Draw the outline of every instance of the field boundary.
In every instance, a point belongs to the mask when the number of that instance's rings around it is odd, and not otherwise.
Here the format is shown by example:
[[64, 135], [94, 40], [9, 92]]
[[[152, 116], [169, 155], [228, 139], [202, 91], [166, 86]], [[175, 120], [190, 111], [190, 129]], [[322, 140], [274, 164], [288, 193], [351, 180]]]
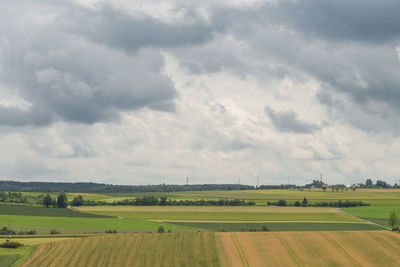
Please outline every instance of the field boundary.
[[351, 217], [364, 221], [367, 223], [374, 224], [383, 228], [387, 230], [391, 231], [391, 229], [383, 225], [370, 221], [360, 217], [355, 216], [344, 211], [343, 209], [339, 208], [338, 209], [339, 211], [345, 214], [346, 214]]
[[[254, 221], [250, 220], [244, 221], [236, 221], [238, 220], [230, 221], [226, 221], [214, 220], [216, 221], [210, 220], [149, 220], [147, 221], [162, 223], [184, 222], [193, 223], [245, 223], [332, 223], [353, 224], [369, 224], [373, 223], [366, 220], [360, 221], [301, 221], [297, 220], [291, 221], [272, 221], [274, 220], [269, 221], [263, 220], [265, 221]], [[380, 227], [382, 225], [376, 224]]]

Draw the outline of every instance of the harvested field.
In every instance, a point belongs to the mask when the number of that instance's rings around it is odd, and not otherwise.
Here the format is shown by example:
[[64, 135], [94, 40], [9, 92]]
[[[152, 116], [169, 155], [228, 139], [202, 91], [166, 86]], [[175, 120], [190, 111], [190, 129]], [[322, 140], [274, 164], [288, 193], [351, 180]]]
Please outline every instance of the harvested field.
[[375, 224], [369, 223], [343, 223], [321, 222], [260, 222], [256, 223], [252, 222], [251, 223], [247, 222], [173, 222], [173, 224], [194, 228], [218, 232], [247, 231], [254, 230], [259, 231], [263, 226], [267, 227], [271, 231], [333, 231], [378, 230], [385, 230], [385, 229]]
[[131, 234], [91, 237], [44, 244], [39, 245], [35, 253], [25, 262], [20, 266], [27, 266], [31, 267], [40, 266], [85, 266], [83, 267], [98, 266], [219, 266], [214, 233], [200, 232], [180, 233], [148, 234]]
[[391, 232], [383, 231], [364, 231], [350, 232], [306, 232], [252, 233], [216, 233], [217, 244], [221, 265], [230, 267], [241, 266], [397, 266], [400, 261], [400, 235]]

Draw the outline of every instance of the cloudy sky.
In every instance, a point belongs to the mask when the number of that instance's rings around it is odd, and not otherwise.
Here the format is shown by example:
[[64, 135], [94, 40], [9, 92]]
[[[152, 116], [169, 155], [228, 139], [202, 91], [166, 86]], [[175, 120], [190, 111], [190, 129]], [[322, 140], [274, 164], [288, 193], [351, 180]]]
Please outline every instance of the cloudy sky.
[[327, 182], [349, 184], [371, 178], [382, 178], [393, 184], [400, 175], [400, 21], [398, 0], [369, 1], [361, 0], [272, 0], [268, 1], [244, 0], [195, 1], [179, 0], [29, 0], [1, 0], [0, 5], [0, 151], [0, 178], [24, 181], [87, 181], [126, 184], [184, 183], [187, 175], [192, 183], [238, 183], [255, 184], [258, 175], [262, 184], [306, 183], [323, 173]]

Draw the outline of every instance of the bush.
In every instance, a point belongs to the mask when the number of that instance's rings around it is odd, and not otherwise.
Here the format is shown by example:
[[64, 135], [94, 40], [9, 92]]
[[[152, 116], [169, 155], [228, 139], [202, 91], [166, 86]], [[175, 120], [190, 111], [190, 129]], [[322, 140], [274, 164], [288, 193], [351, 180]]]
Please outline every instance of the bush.
[[163, 226], [159, 226], [159, 227], [157, 231], [159, 233], [164, 233], [165, 231], [165, 230]]
[[283, 199], [279, 200], [277, 203], [277, 206], [287, 206], [287, 204], [286, 200], [281, 200]]
[[168, 233], [171, 233], [173, 231], [170, 229], [168, 229]]
[[31, 230], [24, 233], [27, 235], [33, 235], [37, 234], [37, 231], [35, 230]]
[[1, 242], [0, 247], [5, 248], [17, 248], [21, 246], [22, 246], [24, 245], [18, 242], [5, 242], [3, 243], [2, 244]]
[[105, 230], [105, 233], [117, 233], [117, 231], [115, 228], [114, 230], [110, 229], [111, 230]]
[[0, 229], [0, 235], [15, 235], [16, 233], [16, 232], [12, 230], [7, 228], [8, 227], [4, 227]]
[[83, 199], [84, 198], [80, 195], [76, 197], [75, 197], [72, 202], [72, 206], [82, 206], [84, 202]]
[[50, 234], [60, 234], [60, 232], [55, 229], [51, 229]]

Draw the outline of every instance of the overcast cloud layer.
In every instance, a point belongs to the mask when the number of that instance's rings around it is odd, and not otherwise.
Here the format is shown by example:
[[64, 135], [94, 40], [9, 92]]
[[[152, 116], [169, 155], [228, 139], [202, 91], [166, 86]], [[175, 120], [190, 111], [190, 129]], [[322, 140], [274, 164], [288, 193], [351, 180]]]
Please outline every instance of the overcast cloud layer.
[[363, 181], [367, 178], [382, 178], [393, 184], [400, 176], [398, 162], [400, 155], [400, 15], [400, 2], [396, 0], [379, 1], [347, 0], [206, 1], [50, 0], [27, 1], [3, 0], [0, 4], [0, 150], [0, 178], [27, 181], [87, 181], [128, 184], [184, 183], [187, 175], [191, 183], [236, 183], [240, 177], [242, 183], [255, 184], [258, 175], [262, 184], [306, 183], [323, 173], [327, 182], [349, 184]]

